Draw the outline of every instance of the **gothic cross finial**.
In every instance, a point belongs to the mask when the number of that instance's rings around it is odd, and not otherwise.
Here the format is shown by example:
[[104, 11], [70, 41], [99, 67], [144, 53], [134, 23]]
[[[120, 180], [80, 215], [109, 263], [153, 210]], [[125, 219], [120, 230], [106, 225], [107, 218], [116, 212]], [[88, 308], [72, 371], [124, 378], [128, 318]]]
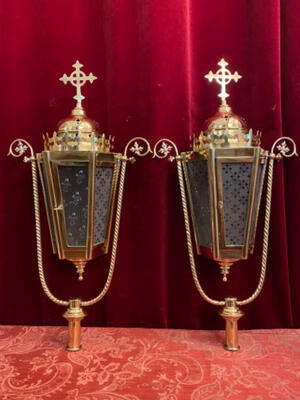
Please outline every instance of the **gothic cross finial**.
[[229, 95], [226, 91], [226, 85], [227, 85], [233, 80], [236, 82], [243, 77], [236, 72], [233, 74], [225, 67], [229, 64], [223, 59], [221, 59], [221, 61], [217, 64], [222, 67], [214, 74], [211, 70], [207, 75], [204, 76], [210, 81], [211, 83], [214, 78], [221, 87], [221, 93], [218, 94], [222, 101], [222, 106], [227, 106], [226, 98], [230, 96]]
[[82, 104], [81, 103], [84, 98], [85, 100], [85, 98], [81, 93], [81, 86], [82, 86], [88, 81], [91, 83], [98, 78], [91, 73], [87, 76], [84, 72], [80, 70], [83, 65], [77, 60], [75, 64], [71, 65], [75, 68], [75, 72], [74, 70], [69, 77], [65, 74], [59, 79], [66, 85], [68, 81], [69, 82], [74, 86], [76, 87], [76, 96], [72, 97], [76, 100], [77, 100], [77, 103], [76, 107], [78, 108], [82, 108]]

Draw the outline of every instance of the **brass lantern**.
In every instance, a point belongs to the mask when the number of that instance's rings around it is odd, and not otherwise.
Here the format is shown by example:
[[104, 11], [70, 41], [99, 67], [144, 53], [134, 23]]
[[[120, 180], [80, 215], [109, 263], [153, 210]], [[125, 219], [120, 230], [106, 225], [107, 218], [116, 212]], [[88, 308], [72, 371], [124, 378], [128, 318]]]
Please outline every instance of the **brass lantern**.
[[[236, 71], [233, 75], [227, 68], [228, 63], [223, 59], [217, 64], [221, 67], [216, 73], [210, 72], [205, 76], [210, 82], [215, 79], [221, 86], [221, 104], [216, 114], [205, 122], [203, 130], [198, 137], [193, 139], [191, 151], [179, 153], [175, 144], [168, 139], [159, 139], [154, 148], [154, 154], [160, 158], [167, 157], [174, 148], [176, 156], [169, 156], [171, 161], [176, 159], [183, 207], [190, 263], [194, 282], [201, 296], [209, 303], [223, 307], [220, 313], [226, 321], [226, 331], [225, 348], [233, 351], [239, 349], [237, 334], [237, 321], [244, 313], [237, 307], [249, 303], [255, 299], [262, 289], [266, 269], [270, 215], [273, 167], [274, 159], [293, 156], [296, 152], [296, 146], [293, 140], [287, 137], [279, 138], [272, 147], [270, 154], [260, 147], [261, 133], [253, 134], [252, 129], [248, 130], [246, 122], [240, 117], [234, 114], [226, 99], [229, 95], [226, 91], [226, 87], [233, 79], [236, 83], [241, 77]], [[190, 221], [192, 222], [195, 247], [197, 253], [211, 258], [219, 263], [224, 282], [226, 282], [230, 267], [236, 261], [247, 258], [254, 251], [255, 236], [266, 168], [269, 159], [266, 206], [261, 273], [257, 289], [248, 299], [239, 301], [235, 298], [228, 298], [219, 301], [210, 298], [203, 290], [197, 274], [193, 249], [193, 242]], [[288, 148], [287, 141], [291, 141], [292, 149]], [[275, 147], [279, 153], [275, 155]]]
[[[88, 118], [82, 106], [82, 101], [84, 97], [81, 93], [81, 88], [88, 80], [91, 84], [96, 78], [92, 73], [86, 75], [81, 69], [82, 65], [77, 61], [73, 66], [75, 70], [68, 77], [65, 73], [60, 79], [65, 84], [69, 82], [76, 87], [76, 94], [74, 98], [77, 102], [70, 116], [60, 122], [52, 137], [44, 135], [44, 151], [35, 155], [32, 148], [28, 142], [22, 139], [16, 139], [11, 144], [9, 154], [18, 157], [24, 155], [28, 149], [32, 155], [23, 159], [31, 164], [32, 168], [37, 242], [37, 254], [40, 280], [45, 292], [51, 300], [60, 305], [70, 306], [63, 316], [69, 321], [69, 343], [67, 349], [71, 351], [79, 350], [81, 346], [80, 331], [80, 321], [85, 315], [82, 306], [88, 306], [94, 304], [102, 298], [108, 290], [112, 277], [115, 263], [124, 184], [127, 160], [134, 161], [133, 157], [127, 158], [128, 150], [139, 156], [144, 156], [150, 152], [150, 145], [145, 139], [138, 137], [131, 139], [127, 145], [123, 154], [113, 152], [112, 137], [106, 138], [104, 133], [100, 132], [97, 123]], [[53, 251], [59, 258], [71, 261], [76, 267], [80, 280], [82, 280], [85, 266], [88, 261], [102, 254], [106, 254], [110, 249], [110, 238], [113, 226], [112, 221], [114, 216], [114, 224], [110, 264], [107, 280], [103, 289], [97, 297], [87, 301], [76, 298], [67, 301], [56, 298], [50, 291], [46, 283], [43, 269], [40, 226], [39, 206], [36, 163], [39, 171], [44, 197]], [[146, 144], [146, 148], [140, 145], [141, 141]]]
[[197, 253], [205, 255], [217, 261], [220, 266], [224, 281], [226, 281], [230, 266], [236, 261], [248, 258], [249, 251], [253, 253], [257, 220], [258, 216], [268, 154], [260, 146], [260, 133], [253, 137], [252, 130], [248, 130], [246, 123], [243, 119], [232, 112], [231, 107], [225, 102], [228, 95], [225, 90], [225, 85], [229, 83], [231, 79], [237, 80], [242, 77], [236, 72], [232, 76], [225, 67], [227, 64], [225, 60], [221, 60], [219, 64], [221, 68], [216, 74], [210, 73], [205, 76], [209, 79], [216, 79], [222, 83], [222, 91], [219, 95], [222, 99], [222, 103], [215, 115], [204, 123], [204, 128], [199, 137], [193, 139], [193, 151], [182, 153], [183, 166], [194, 230]]
[[[37, 155], [37, 159], [47, 212], [49, 226], [53, 249], [60, 259], [68, 259], [76, 266], [80, 281], [82, 281], [84, 268], [87, 262], [97, 256], [108, 252], [111, 227], [115, 196], [120, 164], [121, 154], [113, 153], [112, 148], [111, 138], [106, 139], [105, 134], [99, 132], [98, 124], [88, 118], [81, 104], [83, 97], [79, 92], [75, 97], [77, 103], [70, 116], [59, 123], [56, 131], [50, 139], [47, 134], [44, 139], [44, 151]], [[78, 75], [80, 81], [77, 89], [86, 81], [92, 82], [96, 77], [90, 73], [87, 77], [80, 70], [81, 65], [78, 61], [74, 64], [75, 70], [69, 78], [65, 75], [60, 79], [65, 83], [70, 82], [76, 84]]]

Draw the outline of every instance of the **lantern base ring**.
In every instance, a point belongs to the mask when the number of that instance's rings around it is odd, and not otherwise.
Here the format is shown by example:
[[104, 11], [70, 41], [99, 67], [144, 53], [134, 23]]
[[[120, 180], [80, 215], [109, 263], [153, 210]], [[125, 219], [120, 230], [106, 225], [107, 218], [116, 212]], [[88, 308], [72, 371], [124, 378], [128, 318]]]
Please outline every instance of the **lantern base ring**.
[[231, 351], [236, 351], [240, 349], [238, 341], [238, 321], [244, 314], [237, 306], [236, 301], [237, 303], [237, 298], [228, 297], [230, 298], [225, 298], [225, 305], [219, 314], [224, 318], [226, 322], [225, 333], [225, 344], [224, 346], [226, 350]]
[[78, 298], [74, 298], [69, 300], [69, 308], [62, 316], [68, 320], [69, 328], [69, 333], [68, 344], [66, 348], [69, 351], [77, 351], [81, 349], [81, 320], [87, 315], [84, 311], [81, 306], [81, 300]]

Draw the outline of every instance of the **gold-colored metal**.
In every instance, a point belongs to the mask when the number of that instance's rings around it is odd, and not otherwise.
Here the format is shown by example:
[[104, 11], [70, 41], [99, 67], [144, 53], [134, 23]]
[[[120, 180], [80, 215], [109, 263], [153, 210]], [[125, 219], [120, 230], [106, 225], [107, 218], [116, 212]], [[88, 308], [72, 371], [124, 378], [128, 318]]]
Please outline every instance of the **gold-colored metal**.
[[[66, 259], [72, 261], [77, 268], [78, 262], [85, 263], [100, 254], [104, 254], [108, 253], [113, 212], [115, 205], [115, 199], [119, 175], [121, 154], [113, 153], [97, 153], [90, 151], [45, 151], [40, 154], [37, 154], [37, 158], [48, 216], [48, 221], [54, 250], [58, 255], [60, 259]], [[73, 167], [80, 166], [88, 168], [89, 183], [88, 186], [88, 207], [89, 213], [87, 217], [87, 231], [88, 235], [86, 244], [81, 246], [70, 245], [68, 241], [65, 212], [63, 205], [63, 195], [59, 175], [59, 168], [62, 166], [68, 166]], [[107, 217], [107, 224], [103, 243], [94, 243], [93, 238], [94, 209], [95, 189], [95, 181], [94, 179], [96, 166], [102, 166], [113, 167], [113, 174], [109, 200], [109, 205]]]
[[113, 147], [112, 143], [115, 139], [109, 136], [107, 140], [104, 133], [99, 133], [99, 127], [96, 122], [88, 118], [82, 106], [82, 101], [85, 97], [81, 93], [81, 87], [88, 81], [91, 83], [98, 78], [91, 73], [87, 76], [81, 69], [82, 65], [77, 61], [73, 66], [75, 69], [69, 77], [65, 73], [60, 79], [65, 85], [69, 82], [76, 87], [76, 94], [73, 98], [77, 101], [76, 107], [72, 111], [70, 116], [60, 121], [57, 128], [52, 137], [48, 137], [48, 132], [44, 137], [44, 146], [45, 150], [56, 151], [72, 151], [76, 150], [83, 151], [93, 151], [101, 153], [109, 153]]
[[67, 310], [62, 316], [67, 319], [68, 323], [69, 331], [69, 336], [68, 341], [67, 350], [72, 352], [77, 351], [81, 349], [81, 321], [86, 315], [81, 306], [81, 301], [78, 297], [70, 300], [69, 304], [69, 308]]
[[[176, 160], [183, 210], [189, 257], [192, 274], [196, 287], [202, 297], [211, 304], [222, 306], [221, 316], [226, 319], [226, 349], [234, 351], [239, 349], [237, 321], [244, 314], [237, 307], [250, 303], [257, 297], [262, 289], [265, 277], [267, 260], [271, 204], [272, 184], [274, 159], [280, 160], [284, 156], [289, 157], [293, 155], [297, 155], [295, 142], [287, 137], [280, 138], [273, 144], [270, 155], [260, 147], [261, 139], [261, 131], [254, 135], [251, 128], [248, 132], [247, 123], [240, 117], [234, 114], [226, 101], [227, 96], [226, 87], [233, 79], [236, 83], [241, 77], [236, 71], [233, 75], [226, 67], [228, 63], [223, 59], [218, 63], [221, 67], [215, 74], [211, 71], [205, 77], [211, 82], [214, 78], [221, 86], [221, 105], [215, 115], [204, 123], [204, 128], [198, 138], [193, 138], [192, 151], [184, 152], [179, 155], [176, 145], [168, 139], [160, 139], [154, 147], [154, 155], [161, 159], [169, 156], [169, 160]], [[260, 278], [257, 287], [250, 297], [240, 301], [235, 298], [227, 298], [223, 301], [212, 299], [206, 294], [200, 284], [196, 268], [191, 237], [190, 218], [192, 219], [197, 253], [206, 255], [218, 262], [225, 283], [232, 263], [240, 259], [246, 259], [253, 249], [264, 176], [268, 157], [269, 159], [266, 206]], [[227, 196], [223, 186], [229, 185], [232, 178], [241, 174], [245, 176], [241, 182], [235, 181], [245, 190], [237, 204], [235, 203], [236, 187]], [[242, 223], [235, 232], [233, 236], [229, 236], [227, 222], [233, 228], [236, 222], [233, 217], [225, 221], [226, 210], [229, 217], [237, 211], [241, 211]], [[199, 229], [199, 220], [209, 235], [209, 240], [205, 239], [204, 232]], [[247, 167], [243, 174], [239, 168], [234, 169], [235, 162]], [[168, 155], [175, 149], [175, 157]], [[289, 140], [292, 145], [292, 151], [287, 144]], [[193, 181], [199, 185], [192, 188]], [[186, 189], [188, 194], [189, 209], [186, 196]], [[198, 186], [204, 181], [203, 189]], [[279, 153], [275, 155], [275, 146]]]
[[233, 263], [229, 261], [220, 261], [219, 264], [221, 271], [222, 276], [223, 274], [223, 281], [226, 282], [227, 282], [227, 275], [229, 274], [230, 270], [230, 268]]
[[220, 97], [222, 102], [222, 106], [225, 108], [227, 106], [226, 99], [229, 95], [226, 91], [226, 86], [233, 80], [236, 82], [243, 77], [236, 72], [233, 74], [225, 67], [229, 65], [224, 59], [221, 59], [218, 64], [221, 68], [215, 73], [211, 71], [206, 75], [205, 76], [211, 83], [214, 78], [221, 87], [221, 91], [218, 95], [218, 97]]
[[88, 81], [91, 83], [98, 78], [91, 73], [87, 76], [83, 71], [82, 72], [80, 68], [84, 66], [77, 60], [73, 66], [75, 69], [69, 77], [65, 74], [59, 79], [65, 84], [69, 82], [74, 86], [76, 87], [76, 94], [73, 98], [78, 101], [77, 102], [76, 106], [77, 110], [82, 108], [82, 104], [81, 103], [84, 98], [85, 98], [81, 93], [81, 87]]
[[[240, 310], [236, 310], [237, 306], [241, 306], [251, 303], [260, 293], [264, 284], [267, 262], [271, 204], [274, 159], [280, 160], [283, 157], [290, 157], [297, 154], [296, 149], [296, 145], [294, 141], [288, 137], [282, 137], [277, 140], [272, 147], [269, 157], [266, 201], [266, 205], [264, 223], [263, 244], [263, 248], [261, 264], [261, 269], [258, 286], [250, 297], [239, 301], [234, 298], [234, 305], [236, 321], [232, 320], [226, 327], [228, 334], [226, 334], [226, 348], [233, 351], [238, 350], [237, 325], [237, 321], [243, 314]], [[181, 198], [182, 202], [187, 242], [189, 259], [193, 280], [198, 291], [204, 300], [213, 305], [224, 307], [223, 318], [228, 312], [228, 298], [225, 301], [212, 299], [206, 294], [201, 285], [198, 276], [194, 256], [188, 206], [186, 197], [185, 186], [183, 174], [182, 156], [179, 155], [178, 150], [174, 142], [165, 138], [159, 140], [154, 147], [154, 157], [165, 158], [168, 156], [170, 161], [176, 159]], [[292, 150], [287, 146], [286, 141], [290, 141], [292, 145]], [[173, 149], [175, 152], [175, 157], [169, 155]], [[280, 153], [275, 155], [275, 145]], [[279, 141], [283, 141], [281, 145], [277, 145]], [[159, 147], [162, 143], [164, 149]], [[232, 306], [232, 297], [230, 303]]]
[[[201, 131], [199, 137], [194, 137], [192, 143], [193, 153], [196, 153], [204, 159], [206, 160], [208, 157], [208, 153], [207, 144], [209, 143], [204, 135], [203, 131]], [[185, 153], [188, 154], [192, 154], [190, 153]]]
[[238, 321], [244, 314], [237, 306], [237, 298], [225, 298], [225, 305], [219, 313], [226, 321], [225, 334], [225, 344], [224, 346], [226, 350], [232, 351], [236, 351], [240, 349], [238, 341]]
[[[77, 102], [76, 107], [72, 110], [71, 115], [60, 122], [52, 137], [47, 134], [44, 138], [44, 151], [36, 155], [43, 191], [53, 251], [61, 259], [70, 260], [75, 266], [79, 275], [79, 280], [83, 279], [84, 267], [88, 261], [101, 254], [108, 253], [113, 213], [120, 168], [120, 162], [122, 155], [112, 152], [114, 138], [106, 138], [104, 133], [99, 133], [99, 125], [87, 117], [81, 103], [84, 97], [81, 93], [81, 87], [88, 81], [92, 83], [96, 78], [91, 72], [87, 77], [81, 70], [82, 65], [77, 61], [73, 66], [76, 70], [68, 77], [65, 73], [60, 80], [65, 83], [69, 82], [76, 87], [76, 94], [74, 98]], [[60, 175], [60, 169], [76, 167], [82, 168], [82, 174], [88, 177], [88, 194], [86, 207], [80, 211], [80, 215], [87, 215], [82, 220], [82, 240], [76, 244], [69, 241], [68, 233], [72, 235], [71, 231], [67, 226], [67, 219], [65, 202]], [[94, 236], [96, 183], [96, 173], [97, 167], [103, 167], [112, 168], [112, 182], [107, 181], [107, 185], [110, 185], [109, 199], [106, 219], [105, 224], [104, 240], [96, 241]], [[81, 201], [81, 193], [74, 192], [73, 196], [78, 197]], [[71, 187], [70, 179], [67, 177], [69, 186]], [[75, 211], [74, 218], [78, 219]]]
[[[127, 161], [135, 161], [134, 157], [128, 157], [128, 151], [142, 157], [152, 153], [150, 145], [146, 139], [139, 137], [135, 137], [129, 141], [125, 148], [124, 156], [118, 156], [121, 163], [121, 168], [119, 182], [119, 187], [115, 217], [115, 221], [112, 245], [110, 264], [106, 281], [104, 286], [100, 293], [95, 297], [89, 300], [83, 301], [80, 300], [80, 306], [90, 306], [101, 300], [107, 292], [111, 283], [114, 271], [117, 251], [117, 247], [121, 214], [123, 194], [124, 188], [126, 168]], [[39, 277], [43, 290], [50, 300], [59, 305], [66, 306], [70, 305], [69, 301], [59, 299], [50, 291], [45, 278], [43, 263], [41, 237], [40, 213], [39, 206], [38, 181], [37, 174], [36, 161], [32, 147], [26, 140], [20, 139], [16, 139], [11, 143], [8, 155], [15, 157], [20, 157], [25, 155], [26, 151], [30, 150], [30, 157], [24, 156], [24, 162], [31, 162], [32, 171], [33, 191], [36, 233], [37, 257]], [[76, 330], [74, 326], [74, 335], [70, 332], [70, 339], [76, 337], [76, 342], [74, 346], [69, 343], [69, 347], [77, 348], [76, 343], [78, 344], [78, 329], [80, 333], [80, 322], [77, 319]], [[145, 149], [138, 143], [142, 141], [146, 144]], [[133, 146], [129, 149], [129, 147], [133, 142]]]
[[[83, 274], [85, 269], [86, 263], [87, 265], [87, 260], [75, 260], [74, 263], [77, 272], [79, 276], [78, 275], [78, 280], [82, 281], [83, 279]], [[72, 261], [71, 259], [70, 261]]]

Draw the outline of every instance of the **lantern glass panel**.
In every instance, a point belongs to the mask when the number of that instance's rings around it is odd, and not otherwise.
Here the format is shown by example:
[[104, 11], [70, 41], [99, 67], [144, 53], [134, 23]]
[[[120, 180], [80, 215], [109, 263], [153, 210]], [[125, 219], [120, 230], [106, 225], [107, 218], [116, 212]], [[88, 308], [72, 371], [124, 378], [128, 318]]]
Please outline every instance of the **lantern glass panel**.
[[186, 162], [186, 171], [188, 179], [186, 180], [192, 209], [192, 216], [196, 235], [196, 239], [198, 246], [211, 247], [212, 245], [211, 224], [210, 201], [207, 160], [195, 160]]
[[102, 243], [105, 241], [110, 203], [111, 191], [112, 187], [113, 175], [114, 168], [111, 166], [96, 166], [95, 183], [95, 201], [94, 224], [94, 245]]
[[243, 246], [245, 242], [247, 223], [249, 197], [252, 169], [252, 163], [242, 162], [229, 163], [225, 162], [221, 164], [222, 176], [223, 207], [224, 219], [225, 240], [226, 246]]
[[60, 165], [58, 168], [59, 178], [63, 202], [65, 225], [66, 225], [67, 241], [68, 246], [85, 246], [87, 239], [87, 229], [88, 207], [88, 181], [89, 175], [88, 170], [88, 166], [68, 166]]
[[51, 204], [51, 198], [47, 181], [47, 174], [45, 170], [46, 168], [45, 164], [42, 160], [41, 154], [37, 154], [37, 159], [38, 165], [41, 181], [44, 197], [46, 210], [47, 212], [47, 216], [50, 233], [53, 251], [55, 254], [57, 250], [55, 234], [54, 222], [54, 219]]
[[256, 229], [258, 216], [260, 207], [260, 203], [262, 194], [264, 179], [267, 162], [263, 164], [260, 164], [258, 168], [257, 183], [255, 190], [255, 195], [253, 213], [253, 217], [251, 222], [250, 237], [250, 245], [253, 251]]

